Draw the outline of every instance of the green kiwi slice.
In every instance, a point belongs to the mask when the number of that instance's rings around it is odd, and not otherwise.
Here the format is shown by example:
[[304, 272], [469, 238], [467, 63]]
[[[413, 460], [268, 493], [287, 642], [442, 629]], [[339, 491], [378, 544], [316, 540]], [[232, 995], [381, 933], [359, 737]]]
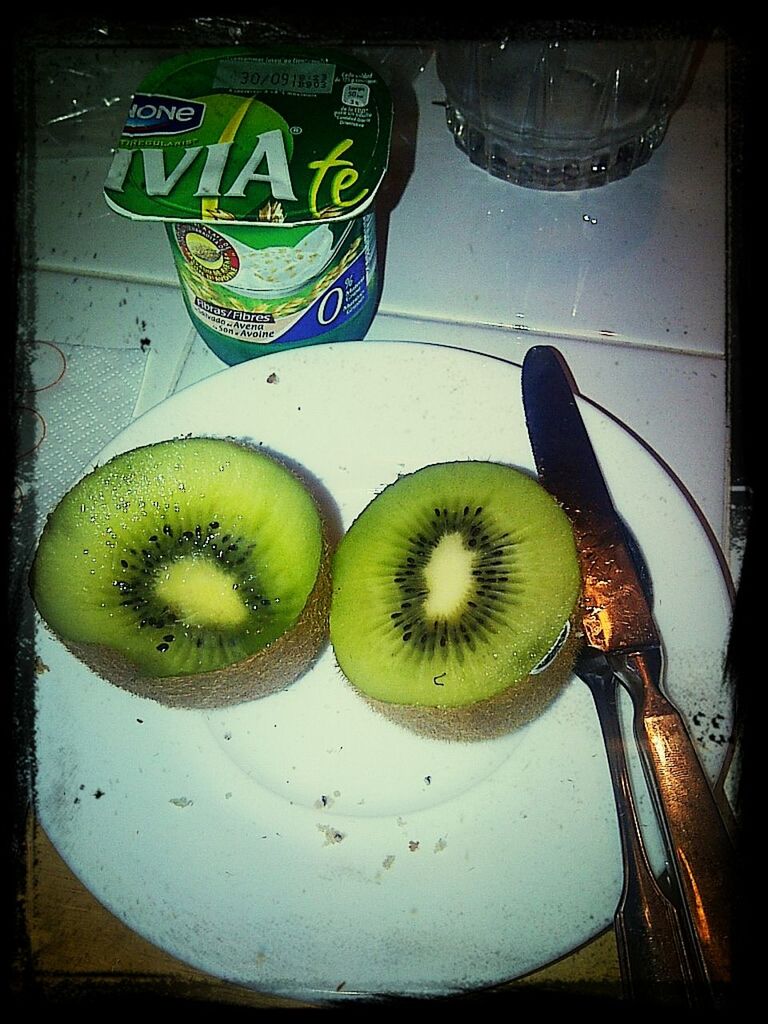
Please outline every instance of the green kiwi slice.
[[569, 676], [579, 632], [569, 627], [580, 600], [581, 581], [577, 551], [570, 520], [540, 483], [518, 469], [497, 463], [468, 461], [431, 465], [397, 479], [374, 498], [350, 527], [334, 555], [330, 635], [336, 658], [345, 677], [380, 710], [419, 730], [455, 738], [475, 738], [505, 731], [541, 712]]
[[230, 439], [189, 437], [150, 444], [118, 455], [85, 476], [68, 492], [48, 518], [39, 542], [31, 572], [32, 595], [40, 614], [60, 640], [83, 661], [110, 682], [170, 705], [213, 706], [258, 697], [289, 684], [309, 666], [326, 637], [330, 586], [324, 522], [314, 498], [298, 476], [270, 454]]

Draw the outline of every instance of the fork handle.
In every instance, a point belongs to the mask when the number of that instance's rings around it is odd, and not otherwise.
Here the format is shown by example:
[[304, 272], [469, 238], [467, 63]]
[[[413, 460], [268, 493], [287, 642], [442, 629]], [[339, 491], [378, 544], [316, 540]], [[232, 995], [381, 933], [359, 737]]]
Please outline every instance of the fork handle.
[[623, 861], [623, 888], [614, 919], [614, 930], [624, 991], [628, 998], [663, 1005], [696, 1005], [698, 995], [693, 980], [677, 909], [661, 890], [648, 861], [635, 808], [617, 702], [618, 680], [602, 656], [591, 659], [583, 658], [576, 671], [591, 691], [604, 741], [617, 813]]
[[633, 654], [626, 657], [624, 677], [634, 701], [634, 728], [650, 790], [656, 801], [660, 819], [666, 829], [680, 886], [684, 894], [690, 923], [696, 938], [704, 970], [716, 995], [723, 996], [732, 980], [731, 954], [733, 925], [736, 851], [681, 715], [660, 690], [661, 655], [654, 655]]

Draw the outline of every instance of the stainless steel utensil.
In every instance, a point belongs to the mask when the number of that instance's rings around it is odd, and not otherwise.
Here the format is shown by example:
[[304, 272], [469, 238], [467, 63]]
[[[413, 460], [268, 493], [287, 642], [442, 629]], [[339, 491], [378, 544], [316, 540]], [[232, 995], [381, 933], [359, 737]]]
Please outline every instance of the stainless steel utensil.
[[719, 993], [731, 980], [731, 917], [735, 859], [733, 845], [682, 718], [660, 688], [663, 660], [661, 642], [634, 558], [626, 540], [625, 528], [615, 509], [576, 402], [573, 384], [562, 356], [551, 346], [536, 346], [528, 351], [523, 366], [523, 398], [527, 423], [539, 475], [544, 485], [555, 495], [572, 520], [579, 548], [584, 584], [583, 627], [588, 651], [605, 659], [603, 671], [624, 684], [633, 698], [635, 732], [650, 790], [670, 854], [670, 872], [684, 897], [681, 916], [692, 940], [694, 971], [698, 966], [709, 985]]
[[635, 805], [618, 705], [619, 681], [605, 656], [587, 648], [587, 653], [580, 658], [575, 671], [590, 689], [597, 712], [606, 751], [617, 814], [623, 862], [623, 887], [614, 918], [614, 927], [623, 986], [627, 997], [667, 1004], [678, 1003], [694, 1006], [698, 1001], [696, 972], [690, 961], [684, 935], [684, 924], [675, 903], [664, 894], [649, 863]]

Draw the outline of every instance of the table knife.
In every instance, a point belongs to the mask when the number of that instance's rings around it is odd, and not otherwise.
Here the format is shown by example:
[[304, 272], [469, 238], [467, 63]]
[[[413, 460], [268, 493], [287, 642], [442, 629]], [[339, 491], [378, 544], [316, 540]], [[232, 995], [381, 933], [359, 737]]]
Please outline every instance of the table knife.
[[604, 655], [633, 700], [635, 734], [648, 784], [670, 854], [670, 872], [684, 898], [681, 909], [704, 980], [719, 997], [732, 980], [731, 952], [735, 849], [681, 714], [662, 690], [663, 660], [662, 643], [633, 553], [628, 544], [626, 527], [616, 510], [582, 418], [568, 366], [555, 347], [541, 345], [528, 350], [523, 364], [522, 383], [526, 421], [540, 480], [570, 516], [579, 550], [584, 588], [583, 629], [586, 647]]

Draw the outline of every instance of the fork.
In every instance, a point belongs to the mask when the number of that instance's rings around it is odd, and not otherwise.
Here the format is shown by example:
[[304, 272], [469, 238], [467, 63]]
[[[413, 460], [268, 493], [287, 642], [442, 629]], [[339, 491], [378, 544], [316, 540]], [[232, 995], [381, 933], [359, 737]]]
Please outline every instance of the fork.
[[639, 822], [628, 766], [618, 704], [619, 683], [616, 674], [603, 653], [587, 647], [578, 658], [575, 672], [589, 688], [595, 705], [605, 746], [617, 815], [622, 854], [623, 874], [622, 892], [614, 917], [614, 927], [623, 986], [627, 997], [661, 1004], [697, 1006], [699, 990], [683, 936], [683, 928], [678, 908], [663, 892], [649, 863]]

